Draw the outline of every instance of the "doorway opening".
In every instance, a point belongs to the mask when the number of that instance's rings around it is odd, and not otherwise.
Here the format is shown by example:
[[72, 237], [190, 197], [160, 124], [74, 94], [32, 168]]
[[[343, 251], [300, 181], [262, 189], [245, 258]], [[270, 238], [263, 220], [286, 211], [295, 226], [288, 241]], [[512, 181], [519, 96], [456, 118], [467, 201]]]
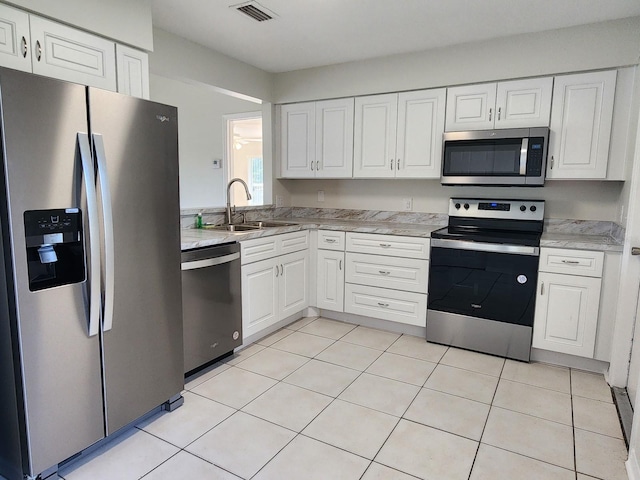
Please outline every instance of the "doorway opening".
[[252, 197], [249, 201], [243, 189], [239, 188], [232, 189], [230, 201], [232, 205], [243, 206], [264, 205], [264, 174], [263, 155], [262, 112], [249, 112], [226, 116], [226, 152], [227, 181], [236, 178], [240, 178], [246, 182]]

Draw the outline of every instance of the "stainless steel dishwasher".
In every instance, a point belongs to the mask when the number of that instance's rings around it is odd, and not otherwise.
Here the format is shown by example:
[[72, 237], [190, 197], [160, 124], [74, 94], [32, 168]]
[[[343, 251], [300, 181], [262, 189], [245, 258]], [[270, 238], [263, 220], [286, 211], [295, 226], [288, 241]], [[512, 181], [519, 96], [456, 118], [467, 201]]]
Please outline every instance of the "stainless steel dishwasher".
[[219, 358], [232, 353], [234, 348], [242, 344], [241, 286], [240, 247], [238, 243], [233, 243], [182, 252], [182, 278], [184, 337], [184, 354], [185, 374], [191, 374], [209, 365]]

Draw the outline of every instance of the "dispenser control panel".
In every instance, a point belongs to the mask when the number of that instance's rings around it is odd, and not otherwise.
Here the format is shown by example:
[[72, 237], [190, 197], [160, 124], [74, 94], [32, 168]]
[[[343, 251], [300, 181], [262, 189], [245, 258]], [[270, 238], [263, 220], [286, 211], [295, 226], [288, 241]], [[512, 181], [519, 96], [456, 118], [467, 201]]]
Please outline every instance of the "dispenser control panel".
[[34, 210], [24, 212], [25, 234], [28, 247], [46, 244], [57, 244], [62, 243], [77, 242], [81, 240], [82, 220], [80, 209], [75, 208], [68, 209]]

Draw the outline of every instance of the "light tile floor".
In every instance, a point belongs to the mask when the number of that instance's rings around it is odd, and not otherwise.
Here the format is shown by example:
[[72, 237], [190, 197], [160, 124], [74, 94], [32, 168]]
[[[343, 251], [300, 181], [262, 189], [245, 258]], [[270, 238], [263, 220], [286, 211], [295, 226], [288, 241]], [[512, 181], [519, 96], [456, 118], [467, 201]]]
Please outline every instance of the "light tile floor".
[[184, 406], [171, 413], [157, 413], [88, 457], [60, 471], [65, 480], [138, 479], [152, 480], [185, 479], [406, 480], [418, 478], [441, 480], [626, 479], [624, 464], [627, 455], [610, 390], [600, 375], [535, 363], [527, 364], [424, 342], [423, 338], [404, 336], [320, 318], [305, 318], [243, 350], [187, 383]]

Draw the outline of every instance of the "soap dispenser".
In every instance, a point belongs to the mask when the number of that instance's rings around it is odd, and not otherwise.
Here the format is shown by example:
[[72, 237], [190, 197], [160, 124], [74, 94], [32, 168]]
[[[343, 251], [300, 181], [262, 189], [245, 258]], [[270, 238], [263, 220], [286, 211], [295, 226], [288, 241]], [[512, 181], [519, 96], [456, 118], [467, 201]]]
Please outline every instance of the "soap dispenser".
[[203, 222], [202, 211], [201, 211], [197, 214], [196, 219], [196, 228], [199, 229], [203, 228]]

